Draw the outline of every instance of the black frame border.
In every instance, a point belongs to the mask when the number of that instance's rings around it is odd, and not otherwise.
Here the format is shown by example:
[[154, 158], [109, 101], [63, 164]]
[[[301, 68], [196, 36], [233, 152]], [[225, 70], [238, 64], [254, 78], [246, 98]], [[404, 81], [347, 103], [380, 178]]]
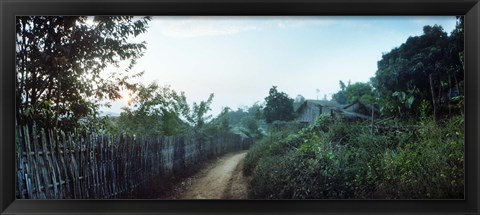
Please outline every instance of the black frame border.
[[[480, 0], [306, 0], [141, 0], [8, 0], [0, 0], [0, 133], [0, 214], [213, 214], [347, 214], [479, 214], [480, 192], [480, 149], [479, 145], [480, 129], [480, 86], [480, 29]], [[248, 15], [264, 16], [269, 15], [440, 15], [465, 15], [465, 48], [466, 116], [466, 142], [465, 151], [466, 185], [465, 200], [339, 200], [179, 200], [15, 200], [15, 172], [14, 142], [14, 85], [15, 19], [16, 15], [237, 15], [241, 16]]]

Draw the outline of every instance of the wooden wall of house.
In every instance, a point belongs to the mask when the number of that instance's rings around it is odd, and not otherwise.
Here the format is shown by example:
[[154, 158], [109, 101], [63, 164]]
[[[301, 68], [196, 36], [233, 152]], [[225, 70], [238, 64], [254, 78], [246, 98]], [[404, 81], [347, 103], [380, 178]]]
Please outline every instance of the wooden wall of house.
[[299, 116], [298, 119], [301, 122], [306, 122], [310, 124], [314, 122], [321, 114], [330, 116], [334, 110], [328, 107], [317, 105], [319, 104], [307, 103], [305, 107], [304, 106]]
[[321, 113], [319, 114], [328, 115], [328, 116], [333, 115], [331, 114], [335, 111], [334, 110], [328, 107], [323, 107], [325, 106], [321, 107]]
[[319, 116], [320, 112], [319, 107], [310, 103], [307, 103], [305, 107], [303, 107], [303, 108], [298, 119], [299, 119], [300, 122], [308, 122], [309, 124], [311, 123]]

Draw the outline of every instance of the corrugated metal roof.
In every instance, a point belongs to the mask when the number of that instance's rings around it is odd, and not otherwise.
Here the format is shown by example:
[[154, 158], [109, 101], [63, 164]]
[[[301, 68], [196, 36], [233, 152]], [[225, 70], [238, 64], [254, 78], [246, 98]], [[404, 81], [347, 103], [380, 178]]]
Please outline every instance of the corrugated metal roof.
[[305, 102], [307, 102], [320, 105], [326, 107], [342, 108], [342, 106], [336, 102], [335, 101], [321, 100], [305, 100]]
[[[301, 111], [306, 104], [309, 103], [321, 106], [331, 108], [329, 109], [334, 109], [342, 113], [343, 113], [344, 116], [349, 117], [356, 117], [360, 118], [367, 119], [370, 117], [359, 113], [358, 113], [346, 110], [342, 105], [334, 101], [322, 100], [317, 100], [307, 99], [300, 107], [297, 111]], [[345, 106], [347, 107], [353, 105], [351, 104], [349, 105]]]
[[349, 118], [356, 117], [366, 119], [372, 118], [371, 117], [361, 114], [349, 111], [343, 110], [342, 109], [342, 113], [347, 117], [351, 117]]

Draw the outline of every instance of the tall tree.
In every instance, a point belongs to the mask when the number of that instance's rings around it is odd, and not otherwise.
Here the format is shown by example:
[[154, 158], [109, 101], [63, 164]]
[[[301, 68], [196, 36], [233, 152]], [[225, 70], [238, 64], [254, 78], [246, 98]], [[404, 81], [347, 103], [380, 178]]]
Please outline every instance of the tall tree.
[[[461, 55], [463, 51], [463, 43], [462, 39], [458, 38], [453, 39], [457, 33], [453, 32], [450, 38], [441, 26], [434, 26], [425, 26], [423, 29], [423, 35], [408, 38], [406, 42], [400, 46], [383, 55], [381, 60], [379, 61], [376, 76], [371, 79], [372, 84], [379, 94], [383, 101], [383, 112], [389, 114], [399, 114], [404, 116], [413, 115], [418, 115], [418, 106], [422, 100], [429, 101], [429, 106], [434, 108], [434, 112], [441, 107], [447, 106], [449, 102], [449, 97], [448, 92], [460, 84], [463, 79], [463, 70], [460, 63]], [[456, 41], [456, 45], [452, 46], [452, 41]], [[453, 80], [457, 80], [457, 84], [453, 84]], [[461, 28], [457, 25], [457, 29]], [[459, 35], [460, 30], [457, 30]]]
[[269, 96], [265, 97], [266, 104], [264, 110], [265, 117], [267, 124], [277, 120], [280, 121], [290, 121], [294, 119], [293, 102], [294, 100], [289, 97], [286, 93], [278, 91], [276, 86], [272, 86], [272, 87], [269, 91]]
[[59, 128], [65, 130], [84, 127], [89, 128], [88, 124], [95, 120], [99, 105], [99, 101], [103, 99], [119, 99], [121, 88], [130, 88], [134, 86], [128, 79], [136, 75], [127, 76], [125, 72], [116, 72], [109, 74], [102, 73], [107, 66], [112, 65], [119, 67], [122, 62], [128, 63], [126, 70], [130, 70], [134, 66], [137, 59], [142, 56], [145, 48], [145, 42], [136, 43], [129, 40], [147, 31], [148, 17], [137, 18], [130, 16], [99, 16], [95, 17], [77, 16], [16, 16], [16, 88], [17, 122], [22, 125], [34, 122], [38, 125], [45, 128]]
[[[457, 19], [456, 28], [452, 32], [449, 38], [450, 40], [449, 55], [451, 58], [451, 66], [448, 71], [448, 75], [449, 81], [448, 80], [449, 87], [449, 91], [448, 93], [452, 98], [453, 107], [456, 107], [461, 114], [463, 114], [464, 98], [464, 61], [465, 63], [464, 54], [464, 16], [458, 16]], [[454, 110], [449, 109], [449, 113]]]

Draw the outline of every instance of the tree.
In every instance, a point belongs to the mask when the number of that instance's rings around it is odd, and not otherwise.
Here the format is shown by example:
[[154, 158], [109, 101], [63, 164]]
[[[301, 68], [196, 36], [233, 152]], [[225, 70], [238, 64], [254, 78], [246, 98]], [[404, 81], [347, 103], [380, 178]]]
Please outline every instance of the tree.
[[229, 124], [232, 126], [236, 126], [240, 124], [242, 118], [248, 115], [248, 112], [241, 108], [237, 108], [237, 110], [235, 111], [231, 111], [228, 113], [229, 119]]
[[451, 60], [451, 66], [448, 72], [449, 85], [453, 85], [455, 87], [450, 87], [448, 92], [451, 97], [452, 106], [449, 105], [449, 113], [454, 110], [450, 109], [453, 105], [454, 108], [458, 109], [458, 112], [463, 115], [464, 101], [463, 91], [464, 85], [464, 67], [465, 69], [464, 61], [465, 63], [464, 54], [464, 16], [458, 16], [457, 19], [456, 28], [452, 32], [449, 38], [450, 40], [450, 44], [449, 48]]
[[247, 109], [248, 114], [249, 116], [253, 116], [255, 120], [262, 120], [264, 119], [263, 108], [261, 104], [258, 103], [260, 102], [255, 102], [252, 106]]
[[391, 50], [390, 52], [383, 54], [382, 58], [378, 63], [378, 68], [375, 76], [371, 80], [373, 86], [377, 91], [382, 101], [384, 113], [389, 114], [406, 116], [419, 114], [418, 112], [420, 101], [424, 100], [429, 101], [429, 106], [433, 107], [434, 115], [442, 107], [448, 106], [451, 89], [461, 86], [463, 78], [463, 68], [461, 64], [463, 49], [463, 39], [459, 39], [462, 31], [459, 23], [450, 38], [441, 26], [425, 26], [423, 35], [408, 38], [406, 42], [399, 47]]
[[252, 138], [259, 139], [263, 136], [263, 135], [258, 125], [258, 120], [253, 116], [248, 116], [243, 118], [242, 119], [242, 129], [243, 133]]
[[338, 103], [341, 104], [347, 104], [346, 86], [345, 86], [344, 82], [340, 80], [339, 82], [340, 88], [341, 90], [336, 93], [332, 95], [332, 99]]
[[305, 101], [305, 97], [301, 95], [297, 95], [297, 97], [295, 97], [293, 104], [293, 106], [294, 110], [298, 110], [298, 109]]
[[231, 130], [229, 112], [230, 114], [230, 109], [229, 107], [225, 107], [222, 111], [216, 118], [212, 120], [212, 122], [216, 127], [218, 131], [223, 132], [228, 132]]
[[351, 103], [357, 101], [357, 100], [361, 102], [371, 104], [374, 100], [373, 89], [370, 83], [365, 83], [359, 82], [352, 84], [349, 81], [348, 85], [345, 85], [343, 81], [339, 81], [340, 88], [341, 90], [334, 94], [332, 97], [333, 100], [340, 104], [344, 104]]
[[293, 99], [290, 98], [286, 93], [282, 92], [278, 92], [277, 87], [273, 85], [269, 92], [269, 96], [265, 98], [266, 104], [264, 111], [265, 118], [267, 123], [270, 123], [277, 120], [282, 121], [289, 121], [294, 119], [293, 103]]
[[348, 103], [351, 103], [358, 100], [358, 101], [369, 104], [373, 102], [374, 101], [373, 90], [372, 86], [368, 83], [356, 82], [358, 83], [350, 84], [346, 87], [345, 93]]
[[189, 126], [181, 118], [189, 114], [189, 107], [186, 101], [186, 98], [183, 92], [177, 93], [168, 86], [160, 87], [157, 82], [153, 82], [147, 86], [140, 84], [135, 88], [134, 95], [131, 102], [132, 107], [124, 107], [120, 117], [119, 118], [119, 124], [125, 132], [131, 134], [152, 136], [165, 135], [169, 136], [181, 133]]
[[98, 108], [102, 99], [119, 99], [121, 88], [131, 88], [135, 85], [129, 82], [129, 78], [139, 74], [128, 76], [123, 72], [117, 72], [109, 74], [102, 73], [107, 66], [112, 65], [119, 67], [121, 62], [128, 62], [127, 71], [131, 70], [138, 58], [142, 56], [145, 48], [145, 42], [137, 43], [128, 41], [146, 31], [149, 17], [137, 18], [130, 16], [99, 16], [95, 17], [77, 16], [16, 16], [16, 101], [17, 109], [16, 116], [18, 124], [31, 126], [33, 122], [44, 128], [57, 128], [68, 131], [82, 128], [86, 130], [97, 127], [93, 122], [98, 122], [97, 117]]
[[207, 115], [208, 111], [212, 110], [211, 109], [210, 106], [212, 102], [214, 96], [213, 92], [206, 101], [202, 101], [199, 103], [193, 103], [192, 109], [190, 115], [187, 116], [187, 119], [192, 125], [196, 131], [200, 130], [205, 124], [208, 120], [212, 118], [212, 115]]

